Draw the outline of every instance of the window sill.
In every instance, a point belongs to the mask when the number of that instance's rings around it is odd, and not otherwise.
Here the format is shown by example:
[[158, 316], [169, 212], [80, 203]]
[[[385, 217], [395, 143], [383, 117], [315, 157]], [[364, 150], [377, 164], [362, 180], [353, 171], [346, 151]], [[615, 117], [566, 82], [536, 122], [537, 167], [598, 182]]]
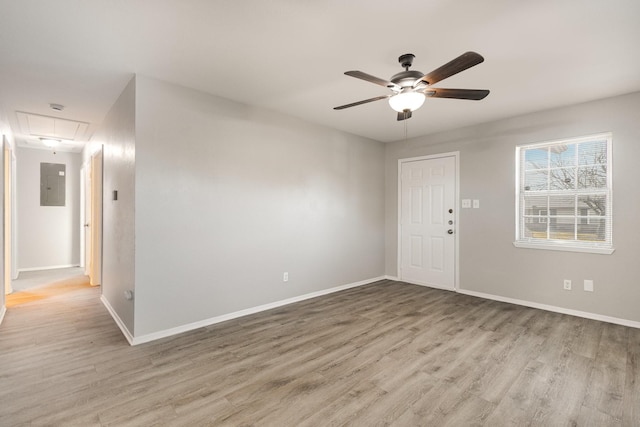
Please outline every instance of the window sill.
[[585, 253], [590, 253], [608, 255], [612, 254], [616, 250], [613, 248], [603, 248], [587, 247], [565, 246], [546, 244], [539, 244], [520, 242], [513, 242], [513, 245], [518, 248], [537, 249], [545, 250], [562, 251]]

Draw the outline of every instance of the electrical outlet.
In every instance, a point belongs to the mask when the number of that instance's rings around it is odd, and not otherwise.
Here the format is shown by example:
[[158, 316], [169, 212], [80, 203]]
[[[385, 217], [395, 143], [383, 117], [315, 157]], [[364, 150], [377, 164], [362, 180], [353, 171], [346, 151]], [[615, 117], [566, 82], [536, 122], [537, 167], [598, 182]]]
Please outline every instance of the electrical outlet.
[[284, 272], [283, 275], [283, 282], [288, 282], [289, 278], [289, 276], [288, 272]]
[[584, 280], [584, 291], [593, 292], [594, 290], [594, 285], [593, 280]]
[[565, 279], [564, 282], [564, 290], [571, 290], [572, 286], [572, 281], [568, 279]]

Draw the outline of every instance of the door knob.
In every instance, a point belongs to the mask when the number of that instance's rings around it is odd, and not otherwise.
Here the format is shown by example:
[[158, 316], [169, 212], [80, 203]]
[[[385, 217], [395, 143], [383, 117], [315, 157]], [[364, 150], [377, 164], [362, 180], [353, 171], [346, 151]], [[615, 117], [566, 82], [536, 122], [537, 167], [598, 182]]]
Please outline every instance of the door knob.
[[446, 232], [449, 234], [453, 234], [453, 230], [451, 229], [450, 229]]
[[449, 209], [448, 211], [451, 215], [453, 213], [453, 209]]

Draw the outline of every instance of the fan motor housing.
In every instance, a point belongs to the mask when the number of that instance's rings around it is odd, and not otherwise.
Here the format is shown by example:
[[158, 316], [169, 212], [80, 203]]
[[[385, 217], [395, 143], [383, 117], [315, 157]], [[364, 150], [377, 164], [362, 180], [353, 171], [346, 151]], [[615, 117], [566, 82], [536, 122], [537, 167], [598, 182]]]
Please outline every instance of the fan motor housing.
[[415, 70], [406, 70], [408, 71], [403, 71], [392, 76], [390, 80], [393, 83], [404, 88], [407, 87], [412, 87], [417, 80], [422, 78], [425, 75], [419, 71]]

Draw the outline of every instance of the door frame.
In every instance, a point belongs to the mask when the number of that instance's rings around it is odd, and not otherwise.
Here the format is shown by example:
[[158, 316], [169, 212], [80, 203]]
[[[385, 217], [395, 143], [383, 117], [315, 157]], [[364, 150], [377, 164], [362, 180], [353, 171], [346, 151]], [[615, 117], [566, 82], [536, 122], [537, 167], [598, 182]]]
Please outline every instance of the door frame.
[[397, 176], [397, 271], [397, 275], [400, 281], [404, 281], [408, 283], [412, 281], [404, 280], [402, 276], [402, 229], [401, 221], [402, 215], [401, 209], [402, 207], [401, 201], [402, 195], [402, 179], [401, 181], [402, 165], [405, 163], [424, 160], [430, 160], [447, 157], [454, 157], [455, 162], [454, 206], [454, 280], [453, 291], [457, 292], [459, 288], [459, 241], [460, 219], [460, 205], [459, 201], [460, 187], [460, 151], [449, 152], [423, 156], [398, 159]]
[[3, 280], [4, 286], [3, 293], [6, 295], [12, 293], [13, 267], [14, 263], [13, 256], [13, 242], [14, 238], [13, 234], [15, 218], [14, 217], [14, 208], [15, 202], [13, 181], [15, 174], [13, 169], [15, 165], [13, 160], [14, 154], [12, 148], [5, 137], [3, 136], [2, 144], [3, 156], [3, 192], [2, 214], [3, 224], [3, 246], [4, 250], [3, 267]]
[[100, 149], [93, 153], [90, 159], [91, 166], [90, 171], [91, 216], [89, 220], [90, 224], [91, 242], [91, 249], [90, 284], [93, 286], [98, 286], [102, 284], [102, 247], [103, 205], [103, 145]]
[[79, 226], [80, 228], [79, 232], [80, 238], [80, 266], [83, 270], [83, 274], [87, 275], [86, 260], [85, 262], [86, 254], [86, 246], [85, 242], [86, 236], [86, 232], [85, 228], [86, 218], [87, 211], [85, 202], [86, 196], [86, 187], [85, 170], [87, 166], [87, 163], [83, 163], [80, 170], [80, 222]]
[[81, 214], [80, 231], [81, 264], [84, 268], [84, 274], [89, 276], [91, 286], [100, 286], [102, 281], [102, 245], [103, 183], [103, 147], [102, 147], [91, 154], [81, 168]]
[[14, 147], [12, 147], [11, 152], [11, 219], [11, 254], [10, 252], [11, 260], [11, 280], [18, 280], [18, 274], [17, 238], [18, 234], [17, 227], [18, 220], [17, 209], [17, 164], [16, 151]]

